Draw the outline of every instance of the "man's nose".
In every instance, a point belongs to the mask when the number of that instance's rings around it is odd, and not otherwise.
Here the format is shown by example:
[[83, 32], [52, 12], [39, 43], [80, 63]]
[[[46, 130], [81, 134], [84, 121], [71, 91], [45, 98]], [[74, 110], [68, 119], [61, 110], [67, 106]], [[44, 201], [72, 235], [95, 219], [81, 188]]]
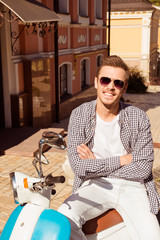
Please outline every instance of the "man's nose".
[[114, 81], [112, 81], [106, 86], [110, 89], [115, 89]]

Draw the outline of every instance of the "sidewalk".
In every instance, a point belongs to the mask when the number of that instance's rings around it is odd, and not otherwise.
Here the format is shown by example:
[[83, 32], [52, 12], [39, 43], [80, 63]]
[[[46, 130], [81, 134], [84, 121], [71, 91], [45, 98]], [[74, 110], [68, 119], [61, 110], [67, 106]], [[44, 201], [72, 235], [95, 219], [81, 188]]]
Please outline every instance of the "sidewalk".
[[[37, 177], [36, 172], [32, 164], [33, 158], [33, 154], [29, 154], [27, 149], [31, 149], [30, 153], [33, 153], [34, 149], [38, 147], [38, 141], [41, 137], [41, 134], [44, 129], [38, 130], [40, 131], [40, 135], [35, 134], [39, 131], [32, 133], [31, 128], [29, 133], [27, 139], [22, 138], [21, 141], [16, 141], [16, 147], [11, 142], [11, 137], [5, 134], [2, 136], [0, 130], [0, 143], [3, 141], [10, 144], [9, 149], [5, 151], [7, 155], [1, 155], [0, 158], [0, 232], [1, 232], [9, 216], [13, 210], [16, 206], [14, 203], [12, 189], [10, 185], [9, 173], [13, 171], [20, 171], [32, 176]], [[151, 128], [153, 137], [155, 154], [155, 158], [153, 168], [153, 172], [155, 179], [160, 178], [160, 111], [160, 86], [150, 86], [147, 94], [124, 94], [124, 101], [134, 105], [144, 110], [148, 115], [151, 122]], [[62, 169], [62, 165], [65, 160], [67, 155], [66, 150], [56, 150], [52, 148], [44, 154], [50, 162], [50, 164], [43, 167], [45, 174], [51, 173], [55, 176], [64, 174]], [[57, 194], [54, 196], [52, 196], [51, 207], [56, 210], [61, 203], [71, 194], [72, 188], [69, 184], [67, 178], [65, 183], [56, 185]], [[58, 131], [67, 131], [68, 119], [67, 118], [59, 123], [54, 123], [50, 129]], [[81, 97], [81, 95], [77, 96], [79, 102], [82, 101], [85, 95], [84, 101], [88, 100], [95, 99], [94, 89], [92, 88], [85, 91]], [[12, 138], [16, 137], [20, 140], [19, 133], [14, 132], [14, 136], [12, 133]], [[157, 188], [160, 193], [160, 183], [156, 183]], [[8, 139], [3, 139], [5, 135]], [[10, 150], [14, 148], [15, 152]], [[24, 148], [20, 149], [22, 145]], [[72, 105], [74, 100], [72, 99]], [[18, 153], [16, 152], [18, 148]], [[65, 105], [66, 108], [66, 102]]]

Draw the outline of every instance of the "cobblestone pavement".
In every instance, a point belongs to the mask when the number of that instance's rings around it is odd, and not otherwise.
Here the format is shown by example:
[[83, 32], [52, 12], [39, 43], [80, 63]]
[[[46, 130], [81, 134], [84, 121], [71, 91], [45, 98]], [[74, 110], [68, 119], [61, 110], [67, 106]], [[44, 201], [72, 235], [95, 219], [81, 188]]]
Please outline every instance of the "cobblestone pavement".
[[[1, 155], [0, 158], [0, 232], [1, 232], [9, 216], [13, 210], [16, 206], [14, 203], [12, 189], [10, 183], [9, 177], [9, 173], [13, 171], [20, 171], [32, 176], [37, 177], [36, 172], [32, 164], [33, 158], [32, 156], [17, 156], [13, 154], [11, 155]], [[151, 122], [151, 127], [153, 138], [155, 145], [154, 152], [155, 150], [155, 158], [153, 168], [153, 174], [156, 181], [160, 176], [160, 126], [159, 122], [160, 116], [160, 86], [150, 86], [148, 94], [124, 94], [124, 101], [130, 103], [144, 110], [148, 115]], [[54, 176], [60, 175], [64, 175], [62, 168], [62, 164], [63, 164], [67, 156], [66, 150], [56, 150], [52, 149], [45, 153], [45, 155], [51, 163], [48, 165], [44, 166], [44, 174], [53, 173]], [[56, 195], [52, 196], [51, 204], [51, 208], [56, 210], [61, 203], [71, 194], [71, 187], [68, 182], [68, 178], [64, 184], [56, 184]], [[68, 118], [67, 118], [58, 124], [53, 124], [53, 127], [58, 128], [64, 128], [66, 134], [67, 132]], [[160, 182], [156, 182], [156, 186], [160, 194]], [[93, 88], [92, 90], [92, 97], [93, 95]]]

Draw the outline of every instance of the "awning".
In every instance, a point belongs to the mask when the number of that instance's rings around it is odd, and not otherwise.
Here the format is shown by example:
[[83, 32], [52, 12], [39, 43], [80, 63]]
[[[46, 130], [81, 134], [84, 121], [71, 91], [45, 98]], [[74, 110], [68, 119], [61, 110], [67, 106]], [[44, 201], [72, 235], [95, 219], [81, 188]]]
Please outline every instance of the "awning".
[[25, 23], [32, 23], [47, 22], [58, 21], [62, 19], [55, 13], [55, 12], [38, 2], [34, 0], [0, 0], [0, 2], [6, 6], [8, 8], [21, 20]]

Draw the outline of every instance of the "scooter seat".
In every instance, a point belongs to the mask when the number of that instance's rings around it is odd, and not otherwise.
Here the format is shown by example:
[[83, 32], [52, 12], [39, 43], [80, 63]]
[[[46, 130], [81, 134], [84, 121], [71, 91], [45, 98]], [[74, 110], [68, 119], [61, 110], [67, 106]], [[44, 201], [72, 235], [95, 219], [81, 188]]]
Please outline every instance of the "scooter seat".
[[123, 220], [119, 213], [114, 209], [111, 209], [109, 210], [97, 217], [93, 219], [87, 221], [82, 227], [83, 232], [87, 235], [96, 233], [100, 232], [117, 224], [123, 222]]

